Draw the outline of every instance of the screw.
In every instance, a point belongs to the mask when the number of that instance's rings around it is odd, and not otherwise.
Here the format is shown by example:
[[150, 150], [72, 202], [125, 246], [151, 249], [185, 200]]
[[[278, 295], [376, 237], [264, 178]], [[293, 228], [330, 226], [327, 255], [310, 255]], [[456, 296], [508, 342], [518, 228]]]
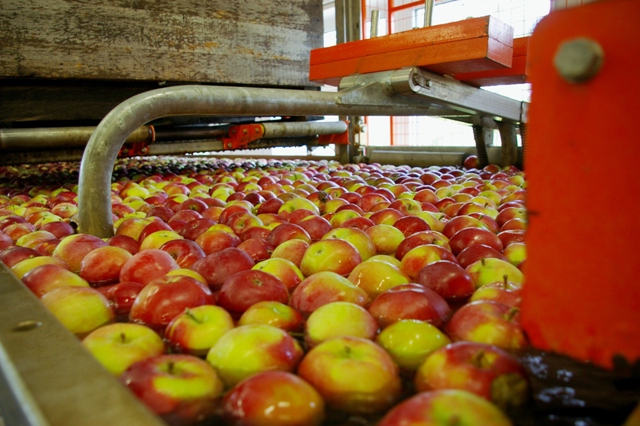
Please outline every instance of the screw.
[[41, 321], [33, 320], [26, 320], [18, 323], [16, 325], [13, 329], [13, 331], [18, 331], [20, 332], [25, 331], [29, 331], [35, 329], [39, 327], [43, 324]]
[[587, 81], [596, 75], [599, 71], [603, 63], [604, 53], [602, 47], [594, 40], [587, 38], [577, 38], [561, 43], [556, 52], [554, 59], [554, 65], [560, 76], [569, 82], [574, 83], [582, 83]]

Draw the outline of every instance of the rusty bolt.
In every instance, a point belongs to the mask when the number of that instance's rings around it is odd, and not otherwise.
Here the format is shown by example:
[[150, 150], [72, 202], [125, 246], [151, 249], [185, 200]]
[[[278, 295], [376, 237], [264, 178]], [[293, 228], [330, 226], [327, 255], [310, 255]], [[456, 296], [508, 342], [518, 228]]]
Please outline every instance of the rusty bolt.
[[604, 53], [602, 47], [595, 41], [589, 38], [575, 38], [561, 43], [556, 52], [554, 59], [554, 65], [560, 76], [569, 82], [574, 83], [582, 83], [587, 81], [596, 75], [599, 71], [602, 65], [604, 57]]

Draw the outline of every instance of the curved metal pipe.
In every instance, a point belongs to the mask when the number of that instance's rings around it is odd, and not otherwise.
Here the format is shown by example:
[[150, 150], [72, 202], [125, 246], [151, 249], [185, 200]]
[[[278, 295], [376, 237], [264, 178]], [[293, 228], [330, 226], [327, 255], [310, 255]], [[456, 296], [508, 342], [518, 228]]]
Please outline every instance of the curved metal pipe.
[[151, 121], [162, 117], [183, 115], [290, 116], [327, 115], [436, 115], [431, 105], [423, 101], [402, 97], [400, 103], [387, 83], [373, 83], [338, 92], [303, 91], [299, 90], [189, 85], [157, 89], [134, 96], [115, 107], [101, 122], [93, 133], [84, 152], [80, 168], [79, 195], [78, 231], [104, 238], [114, 235], [110, 194], [111, 175], [117, 155], [124, 142], [133, 130]]

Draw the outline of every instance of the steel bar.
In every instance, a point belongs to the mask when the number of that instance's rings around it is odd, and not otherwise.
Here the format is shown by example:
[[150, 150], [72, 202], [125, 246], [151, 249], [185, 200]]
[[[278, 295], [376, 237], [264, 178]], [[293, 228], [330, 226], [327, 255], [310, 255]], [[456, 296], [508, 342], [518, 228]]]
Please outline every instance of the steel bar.
[[[0, 410], [7, 426], [69, 426], [104, 426], [117, 424], [158, 426], [166, 424], [152, 413], [87, 351], [76, 336], [69, 332], [5, 266], [0, 264]], [[3, 385], [11, 390], [4, 393]]]
[[[4, 129], [0, 129], [0, 150], [5, 151], [17, 151], [73, 148], [84, 147], [89, 140], [95, 128], [91, 126], [80, 126], [78, 127], [44, 128], [24, 129], [16, 129], [10, 128]], [[124, 143], [147, 142], [151, 141], [152, 133], [150, 126], [143, 126], [133, 131], [126, 139]]]
[[348, 130], [348, 126], [346, 122], [342, 121], [333, 121], [329, 122], [267, 122], [261, 123], [264, 128], [264, 138], [280, 138], [297, 137], [344, 133]]
[[425, 6], [424, 23], [424, 27], [428, 27], [432, 25], [432, 21], [433, 11], [435, 1], [433, 0], [425, 0]]

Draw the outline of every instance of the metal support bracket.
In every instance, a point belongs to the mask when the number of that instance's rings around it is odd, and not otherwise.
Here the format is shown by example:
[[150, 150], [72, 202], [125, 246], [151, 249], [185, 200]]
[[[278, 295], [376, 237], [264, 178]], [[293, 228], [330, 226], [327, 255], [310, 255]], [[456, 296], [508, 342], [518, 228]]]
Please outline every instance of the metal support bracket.
[[264, 127], [260, 124], [246, 124], [242, 125], [231, 126], [229, 130], [229, 138], [223, 138], [223, 147], [230, 150], [247, 148], [251, 142], [261, 139], [264, 135]]

